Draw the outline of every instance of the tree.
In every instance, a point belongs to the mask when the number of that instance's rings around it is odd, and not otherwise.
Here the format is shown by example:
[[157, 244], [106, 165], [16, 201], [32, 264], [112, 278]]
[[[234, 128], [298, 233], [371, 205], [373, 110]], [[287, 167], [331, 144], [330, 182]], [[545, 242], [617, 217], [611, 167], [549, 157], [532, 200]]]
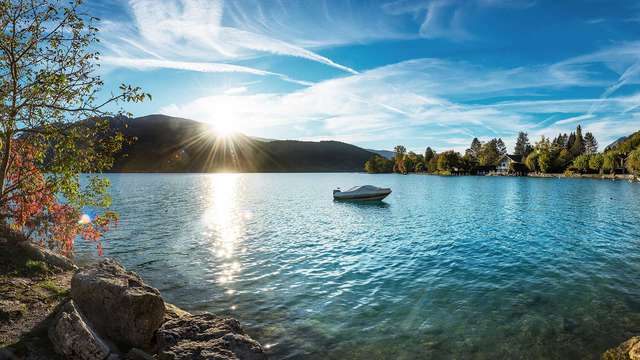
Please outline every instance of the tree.
[[589, 156], [589, 169], [602, 173], [602, 169], [604, 161], [604, 156], [599, 153], [595, 153]]
[[589, 168], [589, 160], [590, 156], [586, 154], [582, 154], [575, 158], [573, 162], [573, 167], [578, 170], [582, 173], [586, 172]]
[[369, 173], [389, 173], [393, 171], [394, 163], [393, 161], [378, 155], [373, 155], [365, 164], [365, 170]]
[[582, 130], [580, 125], [578, 125], [576, 129], [575, 138], [575, 139], [570, 148], [570, 151], [575, 158], [579, 155], [583, 154], [585, 151], [585, 144], [584, 139], [582, 135]]
[[436, 154], [434, 150], [433, 150], [429, 147], [427, 147], [425, 151], [424, 158], [425, 163], [428, 163]]
[[528, 135], [527, 133], [523, 132], [519, 132], [518, 136], [514, 150], [514, 154], [517, 155], [522, 155], [524, 159], [533, 149], [533, 148], [529, 142]]
[[628, 171], [637, 177], [639, 172], [640, 174], [640, 147], [636, 148], [636, 149], [629, 153], [629, 155], [626, 160], [625, 165]]
[[419, 173], [424, 172], [425, 170], [425, 164], [423, 162], [419, 162], [415, 165], [414, 172]]
[[534, 151], [529, 154], [525, 159], [525, 164], [529, 170], [533, 172], [537, 172], [539, 167], [538, 166], [538, 153]]
[[607, 151], [603, 156], [603, 163], [602, 167], [603, 171], [607, 171], [612, 174], [614, 173], [617, 167], [617, 154], [613, 151]]
[[405, 173], [406, 173], [406, 169], [404, 166], [404, 156], [406, 152], [406, 148], [405, 147], [401, 145], [397, 145], [394, 149], [394, 172]]
[[585, 152], [588, 154], [593, 154], [597, 153], [598, 147], [598, 143], [596, 139], [591, 132], [587, 132], [584, 137], [584, 142]]
[[460, 154], [452, 150], [443, 152], [439, 155], [437, 165], [438, 170], [443, 171], [450, 171], [454, 168], [459, 166], [460, 161], [461, 157]]
[[538, 165], [538, 169], [543, 173], [547, 173], [551, 167], [552, 161], [550, 153], [546, 150], [543, 150], [538, 153], [537, 159]]
[[507, 154], [507, 148], [502, 139], [500, 138], [498, 138], [496, 142], [496, 148], [500, 158], [505, 155]]
[[[81, 187], [79, 173], [97, 173], [112, 166], [114, 152], [120, 149], [123, 139], [121, 135], [104, 136], [108, 123], [98, 118], [113, 114], [106, 110], [124, 102], [137, 102], [151, 97], [139, 88], [121, 84], [119, 94], [97, 101], [103, 82], [95, 72], [100, 55], [92, 50], [97, 42], [97, 19], [83, 13], [81, 0], [75, 0], [65, 3], [53, 0], [0, 0], [0, 214], [3, 222], [30, 236], [51, 234], [36, 229], [59, 227], [58, 235], [66, 231], [72, 238], [88, 227], [72, 226], [61, 217], [77, 216], [76, 223], [83, 207], [104, 207], [109, 205], [109, 198], [106, 194], [108, 180], [93, 175], [88, 186]], [[15, 209], [22, 207], [21, 200], [35, 196], [56, 204], [47, 204], [46, 216], [38, 216], [39, 224], [21, 219]], [[67, 253], [71, 251], [69, 245], [51, 246]], [[65, 208], [64, 216], [53, 210]], [[48, 176], [38, 177], [36, 172], [46, 172]], [[65, 199], [64, 204], [57, 202], [60, 197]], [[103, 222], [104, 217], [92, 223]]]
[[482, 148], [482, 143], [477, 139], [479, 138], [474, 138], [471, 143], [470, 148], [466, 150], [466, 154], [467, 154], [471, 157], [477, 159], [480, 155]]
[[498, 139], [493, 139], [483, 144], [483, 145], [478, 158], [480, 165], [492, 165], [496, 163], [499, 159], [500, 155], [498, 147]]

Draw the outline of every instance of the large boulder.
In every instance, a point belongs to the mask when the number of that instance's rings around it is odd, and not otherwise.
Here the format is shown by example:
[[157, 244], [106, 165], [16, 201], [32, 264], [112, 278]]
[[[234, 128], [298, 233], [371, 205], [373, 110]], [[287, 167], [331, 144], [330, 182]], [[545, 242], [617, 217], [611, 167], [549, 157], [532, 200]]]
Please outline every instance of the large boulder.
[[109, 347], [102, 338], [91, 329], [86, 320], [77, 309], [73, 301], [70, 301], [63, 306], [56, 316], [49, 330], [48, 334], [55, 350], [66, 359], [76, 360], [102, 360], [107, 358], [111, 352]]
[[164, 302], [158, 290], [145, 284], [141, 278], [135, 273], [126, 271], [122, 265], [112, 259], [107, 259], [81, 270], [74, 275], [71, 282], [71, 296], [81, 311], [89, 320], [97, 331], [125, 348], [135, 347], [143, 349], [151, 348], [154, 334], [163, 322], [165, 310]]
[[183, 316], [164, 323], [157, 333], [158, 359], [163, 360], [203, 360], [208, 359], [223, 360], [227, 359], [250, 360], [266, 359], [266, 356], [260, 344], [246, 335], [237, 320], [230, 318], [220, 318], [206, 312], [205, 314]]
[[620, 346], [607, 350], [602, 356], [602, 360], [640, 360], [640, 336], [635, 336], [619, 345]]

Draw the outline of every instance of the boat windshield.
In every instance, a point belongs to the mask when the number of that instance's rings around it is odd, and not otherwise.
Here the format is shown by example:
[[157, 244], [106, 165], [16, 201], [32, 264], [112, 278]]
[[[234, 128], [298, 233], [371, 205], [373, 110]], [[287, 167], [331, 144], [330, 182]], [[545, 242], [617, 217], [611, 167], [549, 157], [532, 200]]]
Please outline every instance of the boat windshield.
[[351, 192], [355, 191], [364, 190], [373, 191], [378, 190], [378, 188], [374, 186], [370, 185], [366, 185], [362, 186], [355, 186], [345, 191]]

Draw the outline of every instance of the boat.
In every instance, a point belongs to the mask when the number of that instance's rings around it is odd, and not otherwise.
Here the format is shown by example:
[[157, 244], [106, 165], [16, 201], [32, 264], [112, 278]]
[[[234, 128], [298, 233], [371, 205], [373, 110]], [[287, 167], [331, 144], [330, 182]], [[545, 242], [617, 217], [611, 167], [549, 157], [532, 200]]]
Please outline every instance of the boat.
[[334, 200], [343, 200], [366, 201], [378, 201], [383, 199], [389, 195], [392, 192], [390, 188], [382, 188], [371, 185], [364, 185], [362, 186], [356, 186], [344, 191], [340, 190], [340, 188], [333, 190], [333, 194]]

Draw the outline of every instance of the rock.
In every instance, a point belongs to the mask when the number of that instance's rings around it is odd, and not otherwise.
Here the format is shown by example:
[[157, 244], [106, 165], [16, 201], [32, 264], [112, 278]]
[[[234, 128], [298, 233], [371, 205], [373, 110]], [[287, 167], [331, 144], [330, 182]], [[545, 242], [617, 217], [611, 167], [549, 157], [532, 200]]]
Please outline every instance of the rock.
[[188, 312], [181, 309], [175, 305], [165, 302], [165, 315], [164, 320], [165, 322], [171, 320], [173, 320], [181, 318], [185, 316], [189, 316], [192, 315]]
[[211, 314], [204, 314], [186, 316], [164, 323], [157, 333], [158, 359], [163, 360], [196, 360], [214, 359], [218, 360], [231, 359], [245, 359], [250, 360], [267, 358], [260, 344], [246, 335], [237, 320], [230, 318], [219, 318]]
[[146, 349], [151, 347], [155, 331], [160, 327], [164, 320], [165, 306], [158, 290], [145, 284], [139, 276], [132, 272], [127, 272], [117, 261], [106, 259], [76, 273], [71, 280], [71, 296], [83, 314], [87, 317], [98, 333], [107, 337], [126, 348], [134, 347]]
[[142, 350], [136, 348], [132, 348], [127, 354], [126, 353], [125, 360], [154, 360], [153, 356], [147, 353]]
[[619, 345], [618, 347], [607, 350], [602, 356], [602, 360], [640, 360], [640, 336], [635, 336]]
[[86, 320], [78, 310], [72, 300], [65, 304], [56, 316], [48, 332], [49, 337], [56, 351], [67, 359], [90, 360], [103, 360], [107, 358], [111, 352], [107, 344], [91, 329]]
[[22, 241], [18, 243], [18, 244], [28, 257], [33, 260], [42, 261], [50, 265], [66, 271], [73, 270], [77, 270], [77, 267], [71, 260], [64, 256], [39, 246], [29, 241]]
[[6, 300], [0, 299], [0, 321], [4, 321], [9, 320], [9, 321], [19, 319], [25, 314], [26, 310], [26, 306], [20, 302], [15, 300]]

